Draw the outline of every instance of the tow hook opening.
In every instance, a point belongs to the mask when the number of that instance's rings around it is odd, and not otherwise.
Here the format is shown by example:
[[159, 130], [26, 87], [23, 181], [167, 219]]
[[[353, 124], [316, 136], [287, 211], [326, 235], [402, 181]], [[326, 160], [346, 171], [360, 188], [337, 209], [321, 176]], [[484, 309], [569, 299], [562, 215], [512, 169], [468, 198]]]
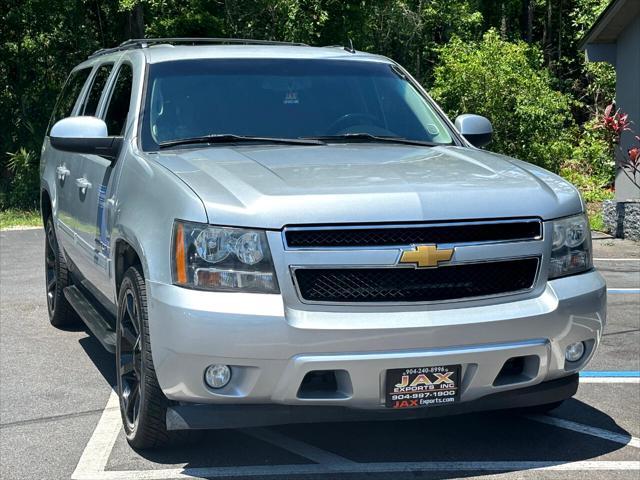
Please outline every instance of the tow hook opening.
[[352, 387], [350, 377], [348, 372], [344, 370], [318, 370], [308, 372], [303, 379], [298, 390], [297, 397], [301, 399], [328, 399], [349, 398], [352, 394]]
[[509, 358], [503, 365], [499, 373], [493, 383], [493, 386], [501, 386], [525, 382], [535, 378], [538, 372], [540, 360], [537, 355], [529, 355]]

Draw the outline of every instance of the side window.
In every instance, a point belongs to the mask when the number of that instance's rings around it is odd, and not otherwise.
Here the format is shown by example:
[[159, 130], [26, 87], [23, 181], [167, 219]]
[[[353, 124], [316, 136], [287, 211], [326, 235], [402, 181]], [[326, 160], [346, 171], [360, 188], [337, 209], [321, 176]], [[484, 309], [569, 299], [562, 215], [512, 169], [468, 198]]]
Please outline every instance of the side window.
[[78, 97], [91, 71], [91, 68], [84, 68], [71, 73], [66, 82], [58, 98], [50, 121], [49, 128], [50, 128], [58, 121], [71, 115], [71, 113]]
[[82, 115], [89, 116], [95, 116], [100, 98], [112, 68], [113, 64], [105, 64], [100, 66], [93, 77], [92, 84], [83, 106], [80, 111]]
[[123, 135], [129, 110], [132, 87], [132, 71], [131, 66], [127, 64], [123, 64], [118, 71], [117, 77], [106, 112], [105, 119], [104, 119], [108, 129], [108, 134], [111, 136]]

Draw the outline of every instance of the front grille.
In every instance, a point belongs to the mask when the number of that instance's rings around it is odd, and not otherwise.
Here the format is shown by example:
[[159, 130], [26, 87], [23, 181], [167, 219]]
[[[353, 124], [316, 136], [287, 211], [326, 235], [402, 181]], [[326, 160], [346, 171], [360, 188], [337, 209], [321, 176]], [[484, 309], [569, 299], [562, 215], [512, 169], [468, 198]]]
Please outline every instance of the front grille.
[[502, 221], [475, 223], [461, 223], [408, 225], [398, 226], [319, 227], [297, 228], [287, 229], [285, 233], [287, 247], [292, 248], [310, 248], [399, 246], [417, 244], [450, 244], [531, 240], [541, 238], [541, 221], [534, 219], [527, 219], [514, 221]]
[[530, 289], [534, 284], [539, 263], [538, 258], [519, 259], [469, 264], [450, 265], [432, 269], [392, 268], [297, 268], [294, 273], [301, 298], [307, 302], [423, 302], [452, 300], [502, 294]]

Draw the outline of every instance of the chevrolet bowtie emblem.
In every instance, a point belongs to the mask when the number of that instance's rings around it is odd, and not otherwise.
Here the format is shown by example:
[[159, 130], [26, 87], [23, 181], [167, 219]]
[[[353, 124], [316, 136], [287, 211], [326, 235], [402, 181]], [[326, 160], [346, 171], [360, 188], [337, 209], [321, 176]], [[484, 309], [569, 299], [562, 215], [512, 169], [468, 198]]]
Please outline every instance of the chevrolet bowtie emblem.
[[440, 262], [449, 261], [452, 257], [454, 252], [454, 248], [444, 249], [438, 249], [437, 245], [420, 245], [410, 250], [403, 250], [400, 259], [398, 263], [403, 264], [414, 264], [418, 268], [430, 268], [437, 267]]

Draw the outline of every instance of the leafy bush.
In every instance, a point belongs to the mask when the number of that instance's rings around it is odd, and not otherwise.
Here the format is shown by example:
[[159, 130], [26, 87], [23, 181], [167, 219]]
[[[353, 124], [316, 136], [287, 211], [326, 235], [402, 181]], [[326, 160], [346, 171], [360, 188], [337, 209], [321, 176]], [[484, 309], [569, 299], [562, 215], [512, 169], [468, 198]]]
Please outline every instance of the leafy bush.
[[585, 124], [581, 132], [579, 140], [572, 154], [572, 161], [580, 162], [587, 173], [606, 178], [611, 184], [614, 180], [615, 176], [615, 162], [613, 152], [604, 132], [598, 124], [596, 119]]
[[495, 130], [493, 142], [489, 145], [489, 149], [525, 160], [557, 172], [565, 155], [571, 152], [571, 133], [575, 128], [571, 114], [572, 101], [569, 96], [553, 89], [553, 78], [543, 66], [540, 49], [522, 42], [513, 43], [502, 40], [495, 30], [489, 30], [479, 42], [464, 42], [456, 38], [440, 49], [440, 65], [435, 68], [432, 93], [452, 118], [462, 113], [474, 113], [486, 116], [492, 121]]
[[7, 169], [12, 173], [12, 177], [8, 195], [3, 199], [1, 208], [9, 207], [29, 209], [34, 209], [38, 207], [38, 201], [39, 183], [37, 158], [34, 152], [21, 148], [14, 153], [7, 153], [9, 160], [7, 164]]
[[576, 144], [573, 148], [570, 155], [563, 163], [559, 173], [578, 188], [587, 202], [601, 201], [613, 197], [612, 187], [615, 177], [615, 167], [614, 156], [605, 130], [601, 127], [596, 119], [586, 123], [579, 133]]
[[563, 167], [560, 172], [561, 176], [570, 182], [579, 189], [583, 197], [586, 202], [599, 202], [604, 200], [613, 198], [614, 194], [610, 187], [610, 181], [605, 178], [586, 174], [577, 169], [570, 167]]

